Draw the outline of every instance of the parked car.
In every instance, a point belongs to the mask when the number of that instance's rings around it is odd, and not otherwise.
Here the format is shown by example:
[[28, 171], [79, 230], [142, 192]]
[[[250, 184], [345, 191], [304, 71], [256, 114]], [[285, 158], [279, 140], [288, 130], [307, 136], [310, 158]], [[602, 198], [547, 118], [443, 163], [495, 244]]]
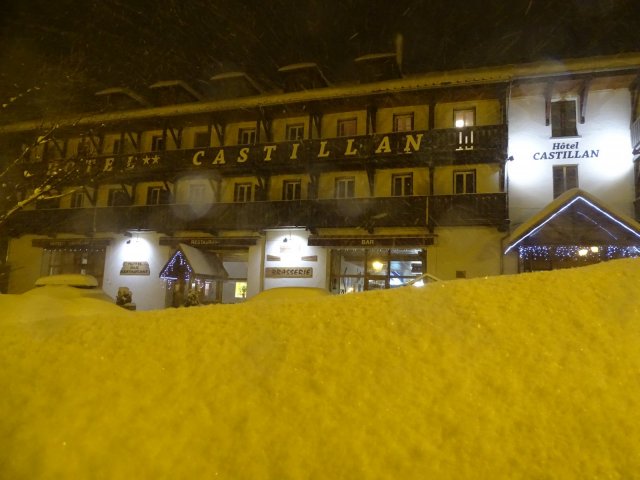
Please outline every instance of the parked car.
[[91, 275], [77, 274], [58, 274], [38, 278], [34, 284], [35, 288], [25, 293], [32, 295], [41, 295], [41, 294], [63, 298], [78, 298], [78, 297], [98, 299], [114, 303], [114, 299], [109, 296], [100, 288], [97, 279]]
[[405, 283], [404, 286], [408, 286], [421, 287], [427, 284], [442, 281], [437, 277], [428, 273], [424, 273], [416, 277]]

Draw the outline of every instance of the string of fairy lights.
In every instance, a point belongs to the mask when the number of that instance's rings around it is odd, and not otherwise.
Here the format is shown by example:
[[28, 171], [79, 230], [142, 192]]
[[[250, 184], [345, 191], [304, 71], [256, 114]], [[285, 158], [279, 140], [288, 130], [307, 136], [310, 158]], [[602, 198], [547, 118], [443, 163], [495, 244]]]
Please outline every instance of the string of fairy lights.
[[631, 258], [640, 256], [640, 246], [626, 246], [622, 247], [613, 245], [601, 246], [560, 245], [559, 245], [555, 246], [521, 246], [518, 248], [520, 260], [542, 260], [561, 259], [565, 260], [585, 258], [598, 258], [602, 260], [609, 260], [619, 258]]

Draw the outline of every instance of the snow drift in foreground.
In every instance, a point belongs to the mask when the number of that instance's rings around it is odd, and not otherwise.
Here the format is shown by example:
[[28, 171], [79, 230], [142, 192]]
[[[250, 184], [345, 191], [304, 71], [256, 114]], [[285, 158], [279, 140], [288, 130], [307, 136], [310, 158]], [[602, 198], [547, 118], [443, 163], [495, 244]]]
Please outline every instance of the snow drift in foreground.
[[335, 297], [295, 298], [152, 312], [129, 312], [95, 300], [44, 300], [36, 295], [0, 296], [0, 477], [15, 479], [54, 478], [155, 479], [159, 478], [296, 479], [362, 479], [635, 478], [640, 472], [640, 311], [637, 288], [640, 283], [640, 260], [621, 260], [579, 269], [446, 282], [426, 286]]

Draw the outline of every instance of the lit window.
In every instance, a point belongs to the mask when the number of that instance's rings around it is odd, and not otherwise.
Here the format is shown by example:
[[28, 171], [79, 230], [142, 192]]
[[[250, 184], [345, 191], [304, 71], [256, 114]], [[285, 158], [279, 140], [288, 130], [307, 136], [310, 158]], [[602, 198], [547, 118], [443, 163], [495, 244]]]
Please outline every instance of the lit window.
[[570, 189], [578, 187], [578, 165], [558, 165], [553, 167], [553, 196], [555, 198]]
[[250, 202], [252, 199], [252, 191], [253, 183], [236, 183], [234, 189], [234, 202]]
[[557, 101], [551, 103], [551, 115], [552, 137], [558, 137], [577, 136], [576, 117], [576, 103], [573, 99], [568, 101]]
[[295, 124], [293, 125], [287, 125], [286, 130], [286, 137], [288, 141], [295, 141], [300, 140], [304, 138], [304, 124]]
[[394, 125], [393, 123], [393, 128], [394, 132], [412, 131], [414, 127], [414, 117], [413, 112], [409, 114], [404, 114], [394, 115], [393, 119]]
[[238, 145], [251, 145], [255, 144], [256, 140], [256, 128], [243, 128], [239, 130], [238, 139]]
[[458, 171], [454, 172], [454, 194], [466, 194], [475, 193], [476, 189], [476, 174], [475, 170], [471, 170], [467, 171]]
[[339, 120], [337, 124], [337, 136], [340, 137], [353, 136], [357, 135], [357, 118], [349, 119]]
[[355, 177], [342, 177], [336, 179], [335, 184], [335, 198], [341, 199], [346, 198], [353, 198], [355, 195]]
[[413, 195], [413, 173], [407, 173], [405, 174], [398, 174], [392, 176], [392, 184], [391, 191], [392, 196], [408, 196]]
[[301, 197], [301, 180], [287, 180], [283, 182], [283, 200], [299, 200]]
[[475, 108], [470, 109], [458, 109], [454, 110], [454, 126], [457, 128], [469, 127], [475, 125]]

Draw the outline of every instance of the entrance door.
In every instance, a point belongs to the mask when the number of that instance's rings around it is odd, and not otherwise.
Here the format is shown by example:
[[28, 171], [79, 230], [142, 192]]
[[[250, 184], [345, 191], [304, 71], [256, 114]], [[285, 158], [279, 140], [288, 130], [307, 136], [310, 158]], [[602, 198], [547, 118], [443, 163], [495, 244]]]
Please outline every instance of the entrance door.
[[370, 290], [376, 290], [392, 288], [403, 285], [425, 271], [426, 261], [426, 251], [422, 249], [372, 249], [354, 248], [352, 249], [337, 249], [331, 251], [331, 292], [337, 294], [349, 293]]

